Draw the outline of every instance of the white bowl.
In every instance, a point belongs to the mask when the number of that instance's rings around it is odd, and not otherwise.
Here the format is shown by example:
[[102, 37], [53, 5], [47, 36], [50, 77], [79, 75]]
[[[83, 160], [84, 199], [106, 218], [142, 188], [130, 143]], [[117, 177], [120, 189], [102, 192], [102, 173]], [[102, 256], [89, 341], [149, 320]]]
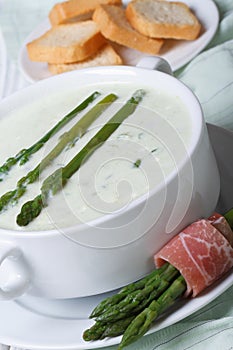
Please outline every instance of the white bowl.
[[[134, 85], [142, 84], [154, 89], [156, 85], [173, 95], [179, 96], [188, 109], [190, 116], [192, 130], [191, 141], [184, 157], [178, 161], [176, 169], [163, 182], [151, 191], [130, 203], [125, 211], [120, 211], [114, 215], [101, 217], [91, 222], [64, 229], [56, 229], [49, 231], [29, 232], [0, 229], [0, 260], [1, 264], [0, 279], [2, 288], [0, 292], [1, 299], [11, 299], [25, 293], [40, 297], [53, 298], [72, 298], [97, 294], [118, 288], [141, 277], [153, 269], [153, 256], [161, 247], [184, 227], [198, 218], [210, 215], [215, 208], [219, 194], [220, 180], [215, 158], [209, 141], [207, 129], [199, 103], [193, 93], [182, 83], [170, 75], [163, 72], [141, 68], [145, 62], [139, 67], [99, 67], [68, 73], [44, 80], [11, 96], [3, 101], [0, 106], [0, 116], [4, 116], [8, 111], [23, 106], [29, 100], [42, 99], [56, 89], [57, 92], [69, 91], [83, 85], [95, 83], [98, 88], [98, 82], [105, 83], [126, 83], [130, 81]], [[160, 60], [160, 69], [169, 72], [169, 67]]]

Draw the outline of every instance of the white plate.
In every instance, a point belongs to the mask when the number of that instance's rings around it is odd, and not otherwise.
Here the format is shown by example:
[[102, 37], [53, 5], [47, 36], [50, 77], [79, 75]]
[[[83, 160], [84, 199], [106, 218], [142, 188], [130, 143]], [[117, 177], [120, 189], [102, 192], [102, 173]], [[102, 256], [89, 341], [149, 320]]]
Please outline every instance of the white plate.
[[[167, 40], [160, 52], [160, 56], [166, 59], [170, 64], [173, 71], [174, 71], [186, 64], [202, 50], [203, 50], [213, 37], [218, 26], [219, 16], [217, 8], [215, 4], [212, 0], [183, 0], [193, 11], [199, 19], [202, 25], [202, 32], [198, 39], [193, 41], [183, 41]], [[51, 76], [51, 74], [48, 70], [46, 63], [39, 63], [30, 61], [27, 54], [26, 43], [31, 41], [40, 36], [49, 29], [50, 25], [48, 19], [38, 26], [26, 39], [20, 51], [19, 58], [19, 65], [27, 80], [34, 82]], [[141, 53], [138, 51], [117, 46], [116, 46], [126, 65], [136, 65], [145, 54]], [[130, 1], [123, 1], [124, 5]]]
[[3, 97], [4, 93], [4, 89], [6, 74], [7, 60], [7, 56], [5, 43], [1, 30], [0, 31], [0, 99]]
[[[49, 350], [55, 349], [60, 350], [77, 350], [92, 349], [109, 346], [119, 343], [121, 337], [92, 342], [84, 342], [82, 339], [82, 332], [93, 323], [88, 317], [92, 309], [104, 298], [111, 293], [97, 296], [60, 301], [46, 301], [41, 299], [26, 296], [21, 298], [17, 301], [1, 302], [0, 325], [0, 343], [11, 344], [12, 346], [40, 350], [44, 349]], [[218, 127], [212, 125], [208, 125], [210, 137], [217, 159], [220, 168], [221, 182], [222, 187], [218, 210], [220, 211], [229, 209], [232, 204], [233, 189], [231, 189], [232, 170], [229, 164], [229, 154], [233, 147], [233, 133]], [[149, 332], [152, 333], [171, 325], [185, 318], [209, 303], [233, 285], [233, 270], [227, 275], [194, 299], [186, 299], [176, 304], [176, 307], [157, 322]]]

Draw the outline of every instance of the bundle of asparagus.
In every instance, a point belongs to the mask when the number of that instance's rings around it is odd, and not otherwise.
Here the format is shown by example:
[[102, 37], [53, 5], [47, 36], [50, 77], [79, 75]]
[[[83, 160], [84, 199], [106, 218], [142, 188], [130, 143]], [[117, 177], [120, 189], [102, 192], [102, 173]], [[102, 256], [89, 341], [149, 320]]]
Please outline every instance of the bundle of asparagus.
[[119, 346], [120, 349], [142, 337], [149, 329], [152, 323], [157, 317], [174, 303], [176, 299], [182, 295], [186, 289], [186, 284], [184, 278], [179, 274], [178, 270], [171, 265], [167, 263], [144, 278], [123, 288], [116, 294], [102, 301], [91, 313], [90, 318], [95, 318], [95, 323], [91, 328], [84, 331], [83, 336], [83, 340], [88, 341], [102, 339], [106, 337], [114, 337], [123, 334], [122, 340]]

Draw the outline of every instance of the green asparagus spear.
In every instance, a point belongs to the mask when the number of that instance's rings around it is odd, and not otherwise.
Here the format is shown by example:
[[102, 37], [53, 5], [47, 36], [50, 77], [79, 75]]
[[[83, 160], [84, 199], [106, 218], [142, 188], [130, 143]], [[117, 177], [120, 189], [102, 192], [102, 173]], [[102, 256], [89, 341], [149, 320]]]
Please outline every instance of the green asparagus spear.
[[0, 212], [10, 204], [13, 205], [17, 203], [19, 199], [23, 196], [26, 191], [27, 185], [32, 183], [36, 181], [39, 177], [43, 170], [61, 153], [64, 148], [70, 144], [74, 145], [74, 142], [77, 141], [77, 138], [81, 138], [88, 128], [97, 118], [110, 104], [116, 100], [117, 96], [114, 94], [109, 94], [104, 98], [100, 101], [81, 118], [71, 129], [63, 134], [59, 140], [58, 144], [50, 151], [48, 155], [43, 158], [41, 162], [31, 171], [25, 176], [18, 181], [15, 189], [7, 192], [0, 197]]
[[104, 332], [107, 327], [107, 324], [105, 323], [97, 322], [90, 328], [85, 330], [83, 334], [83, 339], [86, 341], [90, 341], [95, 340], [102, 339], [102, 336]]
[[91, 341], [100, 339], [104, 339], [106, 337], [113, 337], [117, 336], [122, 335], [129, 325], [133, 320], [135, 316], [131, 316], [124, 319], [118, 320], [116, 322], [112, 323], [97, 322], [90, 328], [84, 331], [83, 335], [83, 339], [86, 341]]
[[224, 216], [231, 228], [233, 231], [233, 208], [231, 209], [226, 213], [225, 212]]
[[186, 288], [186, 284], [185, 279], [180, 275], [161, 296], [157, 300], [153, 300], [150, 305], [146, 308], [130, 323], [128, 327], [124, 333], [120, 344], [117, 350], [122, 350], [126, 346], [130, 344], [143, 336], [149, 329], [153, 321], [167, 309], [172, 305], [173, 305], [177, 298], [181, 296], [185, 292]]
[[2, 166], [0, 166], [0, 181], [4, 180], [3, 179], [4, 175], [6, 175], [13, 166], [19, 162], [20, 165], [24, 164], [28, 161], [32, 154], [36, 153], [39, 149], [43, 147], [46, 142], [64, 126], [71, 120], [80, 112], [85, 109], [88, 105], [94, 101], [100, 94], [99, 92], [94, 92], [86, 99], [65, 116], [51, 129], [40, 139], [34, 144], [27, 149], [23, 149], [16, 154], [15, 156], [8, 158]]
[[151, 282], [146, 284], [142, 290], [137, 290], [129, 294], [122, 300], [117, 304], [113, 306], [96, 318], [97, 321], [106, 322], [113, 322], [120, 319], [126, 318], [126, 317], [137, 313], [144, 309], [151, 301], [158, 297], [168, 288], [170, 284], [179, 274], [178, 270], [176, 268], [169, 264], [166, 270], [160, 275], [159, 274], [152, 278]]
[[147, 275], [143, 278], [122, 288], [119, 293], [129, 293], [135, 290], [142, 289], [146, 286], [150, 284], [154, 279], [158, 275], [160, 275], [166, 270], [169, 265], [168, 263], [164, 263], [159, 269], [154, 269], [151, 273]]
[[50, 195], [54, 195], [63, 188], [71, 176], [81, 167], [82, 163], [86, 161], [96, 149], [102, 145], [121, 124], [129, 115], [133, 113], [145, 94], [145, 90], [137, 90], [127, 102], [96, 134], [67, 165], [58, 169], [43, 182], [41, 189], [41, 193], [33, 200], [26, 203], [22, 206], [21, 211], [17, 217], [17, 224], [20, 226], [26, 226], [35, 218], [39, 215], [42, 209], [48, 205], [48, 200]]
[[113, 306], [117, 304], [122, 300], [128, 295], [136, 290], [140, 290], [144, 288], [146, 284], [149, 284], [152, 279], [158, 275], [161, 275], [166, 268], [167, 268], [168, 264], [164, 264], [160, 269], [155, 269], [149, 274], [145, 277], [124, 287], [116, 294], [103, 300], [95, 307], [90, 316], [90, 318], [94, 318], [97, 317], [111, 309]]
[[101, 339], [103, 339], [106, 337], [115, 337], [123, 334], [135, 317], [136, 316], [130, 316], [124, 319], [121, 319], [113, 323], [108, 323], [106, 328], [103, 333]]

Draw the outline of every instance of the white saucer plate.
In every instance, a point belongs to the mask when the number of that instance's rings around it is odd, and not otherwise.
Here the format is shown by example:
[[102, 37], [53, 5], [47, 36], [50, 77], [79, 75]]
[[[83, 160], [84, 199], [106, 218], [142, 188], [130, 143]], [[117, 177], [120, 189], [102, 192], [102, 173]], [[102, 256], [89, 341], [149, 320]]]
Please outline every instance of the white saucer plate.
[[[183, 0], [183, 2], [187, 4], [196, 15], [202, 24], [202, 30], [200, 35], [197, 40], [189, 41], [167, 40], [161, 50], [160, 55], [168, 61], [173, 71], [177, 70], [187, 63], [206, 47], [213, 37], [217, 29], [219, 21], [219, 16], [217, 8], [215, 4], [212, 0]], [[30, 82], [34, 82], [51, 76], [46, 63], [32, 62], [29, 58], [27, 53], [26, 44], [31, 41], [40, 36], [50, 28], [49, 20], [47, 19], [36, 28], [26, 39], [20, 51], [19, 58], [19, 65], [26, 79]], [[146, 55], [138, 51], [114, 45], [116, 49], [123, 58], [124, 64], [132, 66], [136, 65]], [[125, 5], [130, 1], [122, 1]]]
[[[120, 342], [120, 337], [113, 338], [100, 341], [89, 342], [85, 342], [82, 338], [83, 331], [92, 325], [93, 321], [87, 318], [92, 310], [102, 299], [111, 294], [111, 293], [96, 296], [59, 301], [53, 300], [47, 300], [26, 296], [20, 298], [16, 301], [1, 302], [0, 325], [0, 343], [22, 348], [38, 350], [76, 350], [93, 349], [111, 346]], [[221, 194], [217, 209], [221, 212], [225, 211], [232, 206], [233, 190], [231, 184], [232, 174], [232, 170], [229, 165], [230, 153], [233, 147], [233, 133], [216, 126], [208, 125], [210, 138], [214, 149], [220, 170], [221, 182]], [[207, 289], [197, 297], [183, 300], [177, 303], [175, 308], [168, 312], [151, 328], [150, 334], [177, 322], [192, 314], [208, 304], [233, 285], [233, 273], [232, 269], [229, 273], [212, 286]]]

